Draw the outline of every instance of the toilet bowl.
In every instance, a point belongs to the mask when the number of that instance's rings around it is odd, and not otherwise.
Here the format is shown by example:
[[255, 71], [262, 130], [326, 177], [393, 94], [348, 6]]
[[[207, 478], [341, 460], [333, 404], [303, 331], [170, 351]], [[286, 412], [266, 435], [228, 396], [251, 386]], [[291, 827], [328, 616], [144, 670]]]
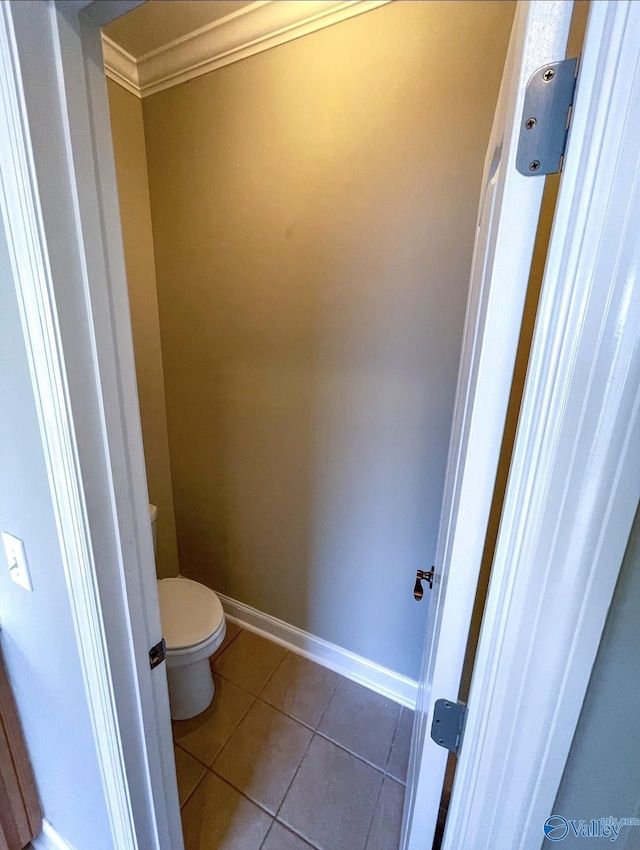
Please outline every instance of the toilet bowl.
[[161, 618], [166, 647], [166, 658], [171, 714], [174, 720], [189, 719], [204, 711], [211, 703], [214, 693], [214, 683], [209, 659], [224, 641], [226, 626], [222, 604], [214, 592], [202, 584], [183, 577], [160, 579], [158, 585]]
[[[209, 659], [222, 644], [226, 631], [225, 617], [221, 602], [215, 593], [204, 585], [183, 577], [160, 579], [158, 585], [159, 600], [163, 634], [166, 646], [166, 659], [171, 715], [174, 720], [188, 719], [201, 713], [210, 705], [214, 694], [214, 683]], [[158, 511], [150, 505], [150, 513], [155, 542], [155, 519]]]

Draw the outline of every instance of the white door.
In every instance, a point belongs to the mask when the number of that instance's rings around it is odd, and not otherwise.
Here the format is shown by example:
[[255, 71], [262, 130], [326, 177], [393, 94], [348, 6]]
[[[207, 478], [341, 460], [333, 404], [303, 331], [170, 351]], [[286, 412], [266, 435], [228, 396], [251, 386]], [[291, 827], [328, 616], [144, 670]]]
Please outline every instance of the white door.
[[448, 752], [433, 742], [430, 736], [434, 701], [438, 699], [457, 699], [504, 428], [520, 328], [544, 184], [544, 176], [522, 176], [515, 165], [526, 84], [533, 73], [544, 64], [564, 59], [574, 3], [563, 0], [535, 0], [518, 4], [485, 165], [445, 487], [423, 659], [407, 787], [403, 841], [403, 850], [427, 850], [433, 841]]

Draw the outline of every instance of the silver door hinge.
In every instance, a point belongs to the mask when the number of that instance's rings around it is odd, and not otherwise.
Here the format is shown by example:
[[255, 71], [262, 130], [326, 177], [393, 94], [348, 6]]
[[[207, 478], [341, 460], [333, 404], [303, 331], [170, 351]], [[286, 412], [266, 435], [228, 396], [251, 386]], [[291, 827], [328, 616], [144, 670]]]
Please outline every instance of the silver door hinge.
[[162, 638], [159, 643], [153, 646], [149, 651], [150, 667], [153, 669], [163, 662], [166, 657], [166, 646], [164, 638]]
[[516, 160], [516, 168], [522, 175], [535, 176], [556, 173], [562, 169], [576, 84], [578, 58], [573, 58], [547, 64], [536, 70], [527, 83]]
[[454, 753], [458, 753], [460, 745], [466, 712], [466, 704], [459, 702], [453, 702], [449, 700], [442, 699], [435, 701], [431, 732], [431, 737], [435, 743]]

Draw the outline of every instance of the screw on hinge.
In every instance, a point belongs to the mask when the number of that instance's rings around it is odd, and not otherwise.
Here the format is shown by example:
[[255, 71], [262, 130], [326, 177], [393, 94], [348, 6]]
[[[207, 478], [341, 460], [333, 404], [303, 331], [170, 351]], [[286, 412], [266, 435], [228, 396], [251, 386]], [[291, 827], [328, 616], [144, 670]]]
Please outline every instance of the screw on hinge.
[[535, 160], [530, 163], [529, 168], [530, 170], [535, 172], [539, 169], [541, 165], [540, 161], [536, 160]]
[[554, 77], [555, 76], [555, 72], [552, 68], [548, 68], [543, 74], [542, 76], [544, 81], [547, 82], [551, 81]]
[[537, 123], [537, 119], [534, 117], [530, 117], [532, 118], [527, 119], [525, 123], [525, 127], [529, 130], [533, 128]]

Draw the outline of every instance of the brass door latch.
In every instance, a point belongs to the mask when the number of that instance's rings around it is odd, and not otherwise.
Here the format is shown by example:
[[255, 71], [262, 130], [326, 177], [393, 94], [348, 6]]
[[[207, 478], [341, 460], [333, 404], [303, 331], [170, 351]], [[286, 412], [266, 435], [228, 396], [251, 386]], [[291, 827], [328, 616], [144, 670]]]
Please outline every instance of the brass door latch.
[[434, 567], [429, 571], [417, 570], [417, 574], [414, 589], [414, 598], [419, 602], [423, 597], [424, 591], [421, 582], [425, 579], [428, 583], [431, 590], [433, 586], [434, 574]]

